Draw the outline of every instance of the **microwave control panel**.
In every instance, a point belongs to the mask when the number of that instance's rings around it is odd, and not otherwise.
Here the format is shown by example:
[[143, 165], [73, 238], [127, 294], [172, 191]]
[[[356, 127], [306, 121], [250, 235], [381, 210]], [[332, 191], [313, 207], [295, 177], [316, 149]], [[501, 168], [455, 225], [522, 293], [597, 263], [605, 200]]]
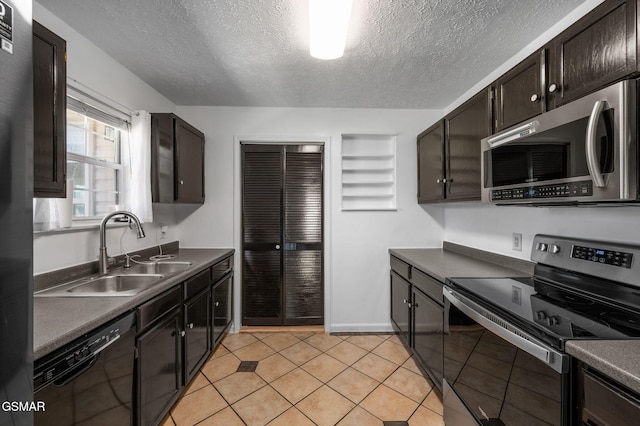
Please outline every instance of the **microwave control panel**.
[[491, 201], [515, 200], [536, 199], [559, 198], [593, 196], [593, 185], [591, 180], [584, 181], [550, 185], [534, 186], [525, 186], [507, 189], [499, 189], [491, 190]]

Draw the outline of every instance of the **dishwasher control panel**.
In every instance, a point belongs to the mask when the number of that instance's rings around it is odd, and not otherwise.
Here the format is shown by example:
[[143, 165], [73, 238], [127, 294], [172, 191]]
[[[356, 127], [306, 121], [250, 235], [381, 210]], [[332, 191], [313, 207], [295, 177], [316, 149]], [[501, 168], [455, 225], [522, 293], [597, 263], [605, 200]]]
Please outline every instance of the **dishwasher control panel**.
[[52, 382], [59, 382], [59, 384], [72, 380], [78, 374], [76, 368], [81, 372], [93, 365], [101, 351], [120, 338], [121, 334], [132, 328], [135, 323], [135, 314], [130, 314], [89, 333], [60, 349], [34, 362], [34, 392]]

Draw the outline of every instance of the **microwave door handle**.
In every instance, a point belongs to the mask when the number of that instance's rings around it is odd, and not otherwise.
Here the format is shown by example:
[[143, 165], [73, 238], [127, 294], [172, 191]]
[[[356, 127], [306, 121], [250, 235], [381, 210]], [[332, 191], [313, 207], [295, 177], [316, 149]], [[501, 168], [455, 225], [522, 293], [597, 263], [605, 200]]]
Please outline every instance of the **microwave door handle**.
[[590, 174], [596, 187], [605, 187], [605, 184], [603, 176], [599, 166], [599, 162], [596, 156], [596, 136], [598, 121], [604, 108], [606, 101], [601, 100], [595, 102], [588, 123], [585, 142], [587, 165]]

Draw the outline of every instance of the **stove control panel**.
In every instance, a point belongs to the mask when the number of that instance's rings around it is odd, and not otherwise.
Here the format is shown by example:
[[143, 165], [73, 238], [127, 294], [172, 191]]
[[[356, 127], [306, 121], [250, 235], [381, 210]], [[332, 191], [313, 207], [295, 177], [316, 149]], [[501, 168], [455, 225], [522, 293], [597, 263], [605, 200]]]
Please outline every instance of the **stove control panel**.
[[602, 241], [538, 234], [534, 238], [531, 254], [531, 260], [537, 263], [560, 268], [614, 281], [618, 281], [636, 287], [640, 287], [640, 245], [625, 243]]
[[589, 247], [574, 245], [572, 250], [571, 257], [578, 259], [626, 268], [630, 268], [633, 258], [633, 254], [619, 251], [607, 250], [601, 248]]

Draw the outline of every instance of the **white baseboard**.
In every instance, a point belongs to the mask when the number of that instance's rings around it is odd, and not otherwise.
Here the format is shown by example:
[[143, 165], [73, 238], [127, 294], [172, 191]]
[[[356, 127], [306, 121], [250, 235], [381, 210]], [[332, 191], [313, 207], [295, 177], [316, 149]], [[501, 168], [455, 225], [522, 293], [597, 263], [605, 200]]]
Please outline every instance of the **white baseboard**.
[[327, 332], [340, 333], [346, 333], [350, 332], [355, 333], [385, 333], [394, 332], [393, 326], [389, 323], [385, 323], [381, 324], [333, 324], [327, 325]]

